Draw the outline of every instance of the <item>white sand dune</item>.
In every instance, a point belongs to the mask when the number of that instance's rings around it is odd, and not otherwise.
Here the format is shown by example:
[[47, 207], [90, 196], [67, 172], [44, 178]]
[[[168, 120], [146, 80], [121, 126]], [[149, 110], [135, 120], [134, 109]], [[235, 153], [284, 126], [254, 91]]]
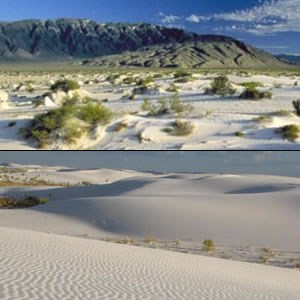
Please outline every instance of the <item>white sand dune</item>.
[[248, 300], [256, 299], [265, 300], [298, 300], [300, 293], [300, 273], [296, 271], [258, 265], [177, 253], [107, 243], [98, 241], [41, 233], [10, 229], [0, 227], [0, 295], [3, 300], [21, 299], [26, 300], [55, 299], [140, 299], [144, 300], [166, 299], [241, 300]]
[[[67, 234], [81, 235], [88, 234], [96, 237], [121, 236], [145, 237], [150, 235], [163, 239], [191, 239], [200, 241], [207, 237], [214, 239], [218, 243], [237, 245], [249, 245], [271, 247], [298, 251], [300, 247], [300, 240], [290, 233], [300, 226], [299, 216], [300, 206], [299, 194], [300, 190], [300, 179], [274, 176], [250, 175], [242, 175], [238, 176], [209, 174], [155, 174], [125, 171], [99, 170], [84, 171], [72, 170], [58, 170], [46, 171], [50, 178], [61, 180], [61, 173], [65, 182], [73, 180], [76, 173], [79, 180], [91, 179], [94, 175], [93, 185], [89, 186], [32, 188], [0, 188], [0, 193], [16, 196], [33, 195], [47, 197], [51, 200], [45, 205], [25, 210], [0, 210], [0, 226]], [[106, 177], [110, 178], [110, 182], [105, 182]]]

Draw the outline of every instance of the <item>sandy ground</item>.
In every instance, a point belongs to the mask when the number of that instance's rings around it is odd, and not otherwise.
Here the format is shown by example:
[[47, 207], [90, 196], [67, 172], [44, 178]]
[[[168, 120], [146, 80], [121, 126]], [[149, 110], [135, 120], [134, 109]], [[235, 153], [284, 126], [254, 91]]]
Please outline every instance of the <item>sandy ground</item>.
[[[93, 170], [82, 170], [57, 167], [23, 166], [12, 164], [1, 166], [0, 182], [8, 179], [24, 183], [27, 179], [61, 184], [66, 182], [72, 186], [0, 187], [0, 194], [18, 198], [30, 195], [49, 197], [49, 203], [28, 209], [0, 209], [0, 294], [2, 299], [152, 299], [298, 299], [300, 292], [300, 273], [296, 263], [300, 261], [300, 243], [293, 233], [300, 225], [299, 216], [300, 204], [299, 199], [300, 179], [275, 176], [216, 174], [156, 174], [122, 170], [97, 169]], [[216, 251], [207, 253], [201, 247], [204, 238], [212, 238], [216, 244]], [[90, 185], [77, 185], [83, 181], [88, 181]]]
[[223, 299], [239, 299], [298, 300], [300, 292], [300, 275], [297, 271], [218, 259], [135, 247], [49, 234], [10, 229], [0, 227], [0, 287], [1, 299], [5, 300], [18, 299], [133, 299]]
[[[229, 97], [209, 96], [204, 94], [204, 89], [209, 86], [216, 74], [199, 75], [195, 74], [192, 82], [182, 84], [177, 83], [180, 99], [185, 103], [194, 106], [192, 112], [180, 118], [193, 123], [195, 127], [194, 133], [188, 136], [177, 137], [164, 132], [165, 128], [170, 126], [178, 116], [172, 114], [160, 117], [147, 117], [140, 109], [144, 99], [148, 98], [154, 103], [163, 98], [170, 98], [173, 94], [166, 91], [174, 81], [171, 74], [164, 75], [160, 78], [155, 79], [155, 84], [159, 86], [158, 92], [153, 94], [137, 95], [135, 100], [130, 100], [125, 95], [130, 95], [135, 86], [131, 85], [121, 84], [121, 79], [133, 75], [128, 70], [128, 75], [124, 75], [113, 85], [106, 81], [108, 74], [99, 73], [82, 75], [65, 75], [65, 77], [77, 80], [81, 85], [82, 92], [87, 94], [97, 101], [105, 101], [105, 105], [117, 114], [115, 118], [108, 126], [99, 131], [99, 135], [90, 140], [84, 139], [71, 146], [54, 144], [52, 149], [105, 149], [109, 150], [118, 149], [150, 149], [180, 149], [185, 150], [246, 149], [269, 150], [267, 149], [290, 150], [300, 149], [299, 139], [294, 142], [286, 141], [276, 130], [283, 126], [293, 124], [300, 125], [300, 118], [292, 114], [284, 116], [275, 114], [284, 111], [293, 112], [292, 101], [299, 98], [300, 84], [295, 85], [296, 82], [300, 82], [299, 76], [291, 75], [242, 75], [232, 74], [228, 76], [231, 82], [237, 90], [236, 95]], [[0, 149], [35, 149], [34, 145], [23, 142], [18, 134], [19, 129], [23, 126], [39, 112], [46, 111], [56, 107], [48, 106], [34, 108], [35, 97], [43, 94], [49, 90], [49, 84], [62, 76], [61, 75], [45, 74], [41, 76], [33, 75], [28, 75], [28, 80], [34, 82], [35, 91], [30, 93], [23, 89], [18, 88], [18, 83], [24, 83], [24, 75], [7, 75], [1, 74], [0, 79], [4, 91], [8, 93], [10, 106], [0, 112]], [[261, 82], [263, 90], [270, 90], [273, 94], [273, 98], [269, 100], [254, 101], [238, 99], [238, 95], [243, 92], [243, 87], [239, 84], [250, 81]], [[262, 123], [255, 121], [256, 117], [271, 116], [269, 121]], [[119, 123], [126, 123], [128, 127], [119, 132], [115, 130]], [[14, 127], [9, 128], [8, 123], [12, 121], [18, 121]], [[235, 132], [243, 132], [244, 137], [236, 137]], [[148, 73], [140, 73], [139, 77], [146, 77]]]

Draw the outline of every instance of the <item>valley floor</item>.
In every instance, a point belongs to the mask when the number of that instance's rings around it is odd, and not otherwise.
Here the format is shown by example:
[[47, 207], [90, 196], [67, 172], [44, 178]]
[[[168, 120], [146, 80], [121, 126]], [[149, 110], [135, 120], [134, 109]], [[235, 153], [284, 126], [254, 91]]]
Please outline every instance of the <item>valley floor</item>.
[[[265, 75], [233, 72], [228, 77], [236, 91], [235, 95], [226, 97], [205, 95], [204, 91], [217, 75], [216, 73], [206, 74], [196, 73], [185, 83], [175, 83], [178, 95], [182, 102], [193, 107], [192, 111], [185, 115], [168, 114], [163, 116], [147, 116], [141, 109], [144, 100], [149, 99], [153, 104], [162, 99], [170, 99], [175, 92], [168, 92], [175, 82], [174, 73], [137, 72], [129, 71], [119, 71], [116, 82], [112, 84], [106, 80], [110, 73], [99, 72], [64, 74], [65, 78], [76, 80], [81, 84], [81, 91], [96, 101], [101, 102], [115, 113], [115, 118], [106, 126], [102, 128], [93, 136], [79, 140], [77, 144], [68, 145], [58, 142], [53, 143], [50, 149], [140, 150], [166, 150], [170, 149], [191, 150], [253, 149], [260, 150], [300, 150], [300, 138], [292, 142], [285, 139], [277, 131], [284, 126], [293, 124], [299, 126], [300, 118], [293, 114], [293, 107], [292, 102], [300, 98], [300, 76], [291, 74]], [[49, 83], [61, 78], [62, 74], [48, 73], [38, 76], [33, 73], [13, 75], [8, 73], [0, 75], [0, 82], [3, 91], [7, 92], [9, 97], [8, 106], [0, 110], [0, 149], [13, 150], [17, 149], [21, 150], [36, 149], [36, 144], [23, 140], [18, 133], [36, 114], [57, 108], [55, 103], [45, 103], [36, 108], [36, 98], [49, 91]], [[258, 82], [262, 85], [261, 89], [271, 91], [273, 98], [256, 101], [239, 99], [238, 95], [243, 92], [244, 88], [241, 84], [246, 82]], [[150, 89], [132, 100], [128, 99], [137, 85], [122, 83], [128, 79], [144, 78], [150, 75], [154, 75], [156, 89]], [[192, 133], [186, 136], [176, 136], [167, 131], [174, 123], [177, 118], [185, 122], [190, 122], [194, 129]], [[31, 92], [27, 91], [26, 81], [30, 81]], [[17, 123], [9, 126], [13, 122]]]

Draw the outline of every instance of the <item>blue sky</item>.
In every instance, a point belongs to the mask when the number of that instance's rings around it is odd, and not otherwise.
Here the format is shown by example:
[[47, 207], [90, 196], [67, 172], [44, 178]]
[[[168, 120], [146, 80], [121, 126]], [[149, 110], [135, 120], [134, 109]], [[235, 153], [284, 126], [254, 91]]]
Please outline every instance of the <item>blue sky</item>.
[[273, 53], [281, 53], [300, 54], [300, 0], [83, 0], [0, 0], [0, 20], [5, 21], [25, 19], [41, 19], [65, 17], [76, 18], [86, 18], [101, 22], [145, 22], [158, 24], [171, 27], [179, 27], [199, 33], [209, 33], [229, 35], [243, 40], [253, 45]]
[[129, 151], [87, 152], [54, 152], [26, 152], [0, 151], [0, 162], [9, 163], [32, 164], [58, 166], [66, 166], [74, 168], [99, 168], [128, 169], [146, 171], [173, 172], [198, 172], [227, 173], [253, 173], [268, 174], [300, 177], [300, 152], [278, 151], [280, 152], [260, 151], [198, 151], [185, 152], [181, 151], [143, 151], [139, 152]]

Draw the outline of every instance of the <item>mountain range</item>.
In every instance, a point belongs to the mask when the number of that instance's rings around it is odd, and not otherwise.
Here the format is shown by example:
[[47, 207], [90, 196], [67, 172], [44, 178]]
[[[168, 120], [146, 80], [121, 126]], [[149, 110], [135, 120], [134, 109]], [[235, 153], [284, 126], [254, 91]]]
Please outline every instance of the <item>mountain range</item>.
[[214, 35], [201, 35], [174, 28], [168, 28], [156, 25], [147, 24], [101, 23], [83, 19], [58, 19], [54, 20], [27, 20], [15, 22], [0, 22], [0, 61], [48, 61], [67, 60], [76, 61], [83, 65], [111, 67], [129, 66], [150, 67], [186, 67], [190, 68], [211, 67], [276, 67], [285, 66], [285, 62], [270, 54], [250, 46], [238, 40], [229, 37]]

